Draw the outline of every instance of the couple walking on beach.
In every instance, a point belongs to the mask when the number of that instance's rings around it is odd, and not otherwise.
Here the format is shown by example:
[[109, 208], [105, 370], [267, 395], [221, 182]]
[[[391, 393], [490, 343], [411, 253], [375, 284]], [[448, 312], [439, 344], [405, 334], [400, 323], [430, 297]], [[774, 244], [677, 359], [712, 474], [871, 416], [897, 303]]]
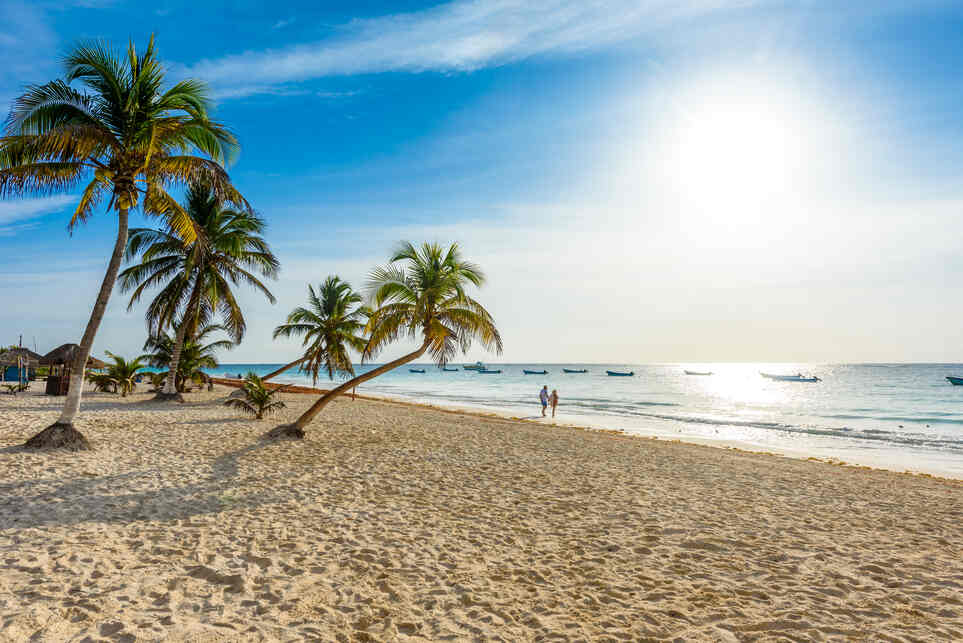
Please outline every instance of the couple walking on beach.
[[556, 389], [552, 390], [550, 395], [548, 391], [547, 385], [544, 385], [542, 390], [540, 392], [539, 396], [542, 408], [542, 417], [546, 417], [547, 408], [550, 402], [552, 409], [552, 417], [555, 417], [557, 405], [558, 405], [559, 397]]

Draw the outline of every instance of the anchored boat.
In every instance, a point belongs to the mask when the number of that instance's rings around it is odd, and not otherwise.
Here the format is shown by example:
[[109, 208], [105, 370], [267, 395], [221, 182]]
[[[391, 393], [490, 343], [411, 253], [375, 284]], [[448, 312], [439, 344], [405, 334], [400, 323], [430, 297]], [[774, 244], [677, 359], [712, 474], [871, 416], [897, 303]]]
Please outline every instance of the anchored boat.
[[543, 375], [548, 374], [548, 371], [543, 369], [544, 370], [531, 370], [523, 369], [523, 373], [529, 375]]
[[480, 374], [499, 374], [503, 371], [500, 369], [479, 369], [477, 372]]
[[708, 376], [713, 375], [713, 372], [709, 372], [695, 371], [686, 370], [683, 372], [687, 375], [700, 376]]
[[456, 372], [460, 369], [456, 368], [445, 367], [444, 366], [442, 370], [446, 372]]
[[409, 368], [409, 372], [414, 373], [418, 373], [423, 374], [427, 371], [424, 369]]
[[606, 372], [608, 376], [619, 376], [623, 377], [634, 376], [634, 371], [626, 372], [615, 371], [607, 370]]
[[801, 374], [790, 375], [786, 375], [759, 373], [764, 377], [776, 381], [798, 382], [813, 383], [822, 381], [821, 379], [815, 376], [805, 376]]
[[478, 371], [485, 370], [486, 368], [485, 364], [480, 361], [476, 361], [475, 364], [469, 364], [463, 365], [463, 370], [473, 370]]
[[586, 369], [569, 369], [563, 368], [563, 372], [565, 373], [576, 374], [583, 374], [588, 372], [588, 370]]
[[963, 385], [963, 378], [960, 377], [948, 376], [946, 378], [951, 384], [955, 386], [959, 386]]

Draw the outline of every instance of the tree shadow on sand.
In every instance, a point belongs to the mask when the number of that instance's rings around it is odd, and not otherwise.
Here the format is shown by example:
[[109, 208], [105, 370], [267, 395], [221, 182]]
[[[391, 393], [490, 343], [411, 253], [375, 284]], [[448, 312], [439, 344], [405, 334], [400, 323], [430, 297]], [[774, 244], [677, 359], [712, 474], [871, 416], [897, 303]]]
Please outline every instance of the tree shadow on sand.
[[[85, 522], [125, 524], [141, 521], [171, 521], [216, 513], [227, 508], [254, 508], [282, 501], [282, 494], [276, 490], [283, 476], [265, 476], [256, 492], [246, 493], [235, 488], [240, 459], [267, 447], [285, 444], [274, 441], [261, 440], [253, 444], [223, 455], [211, 461], [210, 472], [202, 479], [179, 486], [157, 486], [162, 473], [158, 468], [147, 468], [115, 475], [83, 477], [66, 480], [59, 478], [43, 478], [0, 483], [0, 530], [50, 526], [67, 526]], [[0, 455], [29, 452], [23, 446], [0, 448]], [[117, 489], [122, 486], [126, 490], [118, 494]]]

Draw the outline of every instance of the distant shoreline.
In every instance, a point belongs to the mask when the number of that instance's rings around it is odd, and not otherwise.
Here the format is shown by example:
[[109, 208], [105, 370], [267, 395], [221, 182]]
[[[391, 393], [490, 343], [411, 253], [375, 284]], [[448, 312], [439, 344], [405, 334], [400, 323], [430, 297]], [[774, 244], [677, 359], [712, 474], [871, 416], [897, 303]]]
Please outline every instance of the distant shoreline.
[[[366, 394], [356, 394], [357, 399], [410, 406], [454, 414], [483, 418], [497, 418], [505, 420], [560, 428], [593, 432], [642, 439], [659, 440], [781, 458], [809, 461], [868, 470], [884, 471], [904, 475], [929, 477], [954, 482], [963, 481], [963, 476], [957, 477], [937, 470], [901, 469], [870, 463], [851, 461], [839, 458], [815, 456], [802, 450], [794, 451], [788, 449], [776, 450], [759, 449], [747, 443], [729, 439], [702, 439], [691, 436], [674, 436], [666, 434], [642, 434], [611, 427], [599, 422], [588, 422], [580, 423], [568, 417], [562, 422], [551, 418], [521, 417], [515, 412], [508, 410], [490, 409], [438, 402], [422, 402], [402, 395], [394, 396]], [[320, 395], [327, 393], [329, 389], [325, 389], [274, 382], [267, 382], [270, 389], [283, 388], [285, 393]], [[235, 388], [239, 387], [243, 381], [235, 378], [212, 378], [215, 383]]]

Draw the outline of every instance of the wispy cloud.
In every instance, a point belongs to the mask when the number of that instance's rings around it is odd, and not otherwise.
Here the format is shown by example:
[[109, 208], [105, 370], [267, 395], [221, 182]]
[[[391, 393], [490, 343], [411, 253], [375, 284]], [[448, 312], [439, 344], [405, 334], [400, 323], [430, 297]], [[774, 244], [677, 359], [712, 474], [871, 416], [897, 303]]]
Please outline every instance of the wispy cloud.
[[47, 214], [60, 211], [77, 200], [75, 195], [60, 195], [55, 197], [25, 199], [14, 201], [0, 201], [0, 236], [10, 236], [22, 230], [28, 229], [38, 224], [35, 220]]
[[49, 57], [49, 52], [56, 49], [57, 37], [47, 22], [43, 11], [33, 5], [15, 0], [0, 2], [0, 60], [4, 61], [0, 68], [0, 94], [14, 94], [23, 83], [38, 80], [34, 77], [39, 71], [47, 69], [48, 64], [42, 61]]
[[288, 19], [283, 19], [279, 20], [273, 25], [272, 29], [277, 30], [286, 27], [295, 22], [295, 18], [290, 18]]
[[617, 43], [648, 34], [654, 34], [672, 25], [728, 10], [740, 10], [769, 0], [546, 0], [535, 3], [519, 0], [458, 0], [427, 10], [353, 21], [341, 27], [335, 36], [327, 40], [277, 49], [244, 52], [215, 59], [206, 59], [180, 70], [184, 73], [206, 79], [219, 88], [245, 86], [245, 92], [219, 89], [221, 97], [236, 97], [268, 90], [275, 85], [328, 76], [395, 71], [468, 71], [550, 53], [571, 53]]

